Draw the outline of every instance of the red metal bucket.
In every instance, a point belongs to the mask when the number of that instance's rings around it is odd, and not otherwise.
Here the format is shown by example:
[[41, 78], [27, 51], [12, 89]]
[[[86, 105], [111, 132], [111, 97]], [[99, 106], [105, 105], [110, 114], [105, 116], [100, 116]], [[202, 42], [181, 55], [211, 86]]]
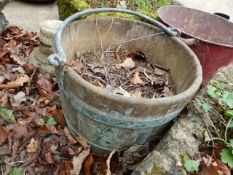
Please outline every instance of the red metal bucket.
[[158, 14], [161, 21], [170, 26], [178, 29], [182, 32], [182, 36], [186, 38], [194, 38], [195, 42], [189, 43], [190, 48], [193, 50], [199, 59], [203, 69], [203, 84], [207, 83], [208, 81], [217, 70], [219, 68], [227, 65], [233, 61], [233, 23], [232, 23], [221, 17], [197, 10], [181, 6], [177, 6], [168, 6], [162, 7], [158, 10]]

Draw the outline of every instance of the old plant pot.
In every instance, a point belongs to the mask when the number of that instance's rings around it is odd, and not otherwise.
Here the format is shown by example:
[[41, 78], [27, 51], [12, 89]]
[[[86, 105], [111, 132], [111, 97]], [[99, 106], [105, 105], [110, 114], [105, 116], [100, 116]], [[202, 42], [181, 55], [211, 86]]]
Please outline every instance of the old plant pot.
[[[136, 144], [142, 144], [152, 138], [161, 134], [168, 123], [176, 117], [187, 104], [199, 88], [202, 80], [202, 72], [200, 63], [194, 53], [184, 44], [179, 40], [164, 33], [159, 35], [147, 37], [121, 46], [130, 49], [138, 49], [145, 53], [150, 58], [152, 63], [156, 63], [169, 68], [176, 87], [177, 94], [171, 97], [155, 99], [148, 99], [132, 97], [127, 97], [107, 92], [106, 90], [97, 87], [85, 81], [73, 70], [69, 67], [57, 66], [59, 63], [63, 63], [74, 58], [77, 51], [81, 54], [88, 52], [93, 52], [101, 55], [101, 49], [96, 26], [96, 20], [98, 20], [98, 26], [100, 33], [106, 33], [113, 18], [113, 23], [108, 36], [103, 42], [103, 46], [105, 49], [112, 44], [117, 43], [135, 38], [160, 32], [161, 33], [160, 29], [149, 24], [128, 19], [105, 17], [90, 18], [77, 21], [74, 20], [87, 12], [81, 12], [70, 17], [65, 21], [57, 32], [55, 42], [57, 52], [49, 57], [50, 63], [56, 65], [56, 73], [59, 81], [59, 86], [62, 93], [62, 105], [66, 120], [69, 127], [72, 132], [85, 138], [95, 148], [106, 151], [111, 150], [122, 150]], [[107, 10], [112, 11], [119, 11], [113, 9]], [[95, 11], [87, 10], [88, 13]]]
[[179, 6], [171, 6], [161, 7], [158, 11], [159, 18], [165, 23], [172, 27], [179, 29], [186, 37], [193, 38], [195, 42], [189, 44], [190, 48], [193, 50], [199, 59], [203, 69], [203, 84], [207, 83], [211, 78], [212, 76], [220, 67], [225, 66], [233, 62], [233, 24], [225, 19], [216, 15], [185, 7]]

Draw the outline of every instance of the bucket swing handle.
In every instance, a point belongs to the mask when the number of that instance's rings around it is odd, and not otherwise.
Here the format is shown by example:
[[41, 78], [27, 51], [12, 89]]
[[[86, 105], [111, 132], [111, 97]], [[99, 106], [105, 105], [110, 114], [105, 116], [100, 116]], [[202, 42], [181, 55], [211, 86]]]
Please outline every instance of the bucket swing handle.
[[66, 64], [67, 62], [61, 43], [61, 37], [64, 30], [68, 25], [69, 24], [74, 21], [81, 18], [83, 16], [96, 13], [108, 12], [112, 12], [123, 13], [133, 15], [138, 17], [155, 26], [156, 26], [162, 30], [167, 34], [174, 37], [178, 37], [182, 34], [181, 33], [178, 29], [173, 28], [169, 28], [167, 27], [163, 24], [157, 21], [152, 18], [138, 12], [130, 10], [125, 9], [111, 8], [98, 8], [94, 9], [88, 9], [77, 13], [67, 18], [61, 25], [56, 33], [55, 38], [55, 54], [50, 55], [48, 59], [50, 64], [54, 66], [61, 66]]

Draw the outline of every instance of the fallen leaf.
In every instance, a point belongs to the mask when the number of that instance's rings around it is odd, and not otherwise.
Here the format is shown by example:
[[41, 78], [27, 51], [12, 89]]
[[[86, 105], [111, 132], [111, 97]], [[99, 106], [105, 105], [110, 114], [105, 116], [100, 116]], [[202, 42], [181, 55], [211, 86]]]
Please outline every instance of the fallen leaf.
[[25, 64], [25, 62], [21, 60], [21, 58], [15, 53], [11, 54], [10, 53], [10, 57], [18, 64], [21, 65]]
[[22, 74], [18, 75], [16, 80], [12, 82], [7, 83], [10, 85], [14, 85], [15, 84], [19, 86], [23, 86], [23, 84], [28, 82], [30, 78], [25, 74]]
[[84, 163], [84, 167], [85, 175], [91, 175], [91, 167], [94, 162], [94, 160], [92, 154], [89, 154], [87, 158], [85, 159]]
[[133, 58], [126, 58], [124, 62], [120, 64], [118, 64], [117, 63], [116, 68], [119, 69], [122, 67], [127, 69], [131, 69], [131, 68], [135, 67], [135, 62], [131, 59]]
[[64, 116], [62, 112], [62, 110], [58, 109], [57, 109], [56, 105], [55, 107], [51, 112], [52, 117], [57, 121], [55, 122], [57, 122], [62, 125], [65, 125], [65, 121]]
[[92, 84], [98, 87], [103, 87], [103, 85], [99, 82], [101, 81], [95, 80], [92, 82], [91, 81]]
[[67, 64], [69, 64], [75, 68], [78, 68], [76, 69], [80, 70], [84, 67], [83, 63], [78, 60], [72, 60]]
[[47, 75], [43, 76], [41, 75], [36, 82], [36, 83], [38, 87], [38, 89], [43, 89], [48, 92], [52, 92], [53, 86], [52, 82], [51, 81]]
[[0, 75], [0, 84], [2, 84], [4, 82], [5, 78], [3, 75]]
[[1, 59], [5, 56], [6, 56], [7, 53], [9, 53], [9, 50], [6, 50], [0, 49], [0, 59]]
[[200, 172], [199, 171], [198, 175], [221, 175], [219, 174], [224, 175], [231, 175], [230, 169], [224, 164], [219, 160], [216, 160], [214, 163], [213, 161], [209, 167], [208, 166], [204, 166]]
[[73, 162], [73, 168], [74, 166], [73, 170], [70, 171], [71, 175], [79, 175], [82, 168], [82, 165], [85, 159], [86, 159], [90, 152], [90, 148], [87, 149], [82, 151], [78, 156], [74, 156], [73, 159], [72, 164]]
[[112, 151], [110, 152], [112, 153], [110, 153], [106, 162], [107, 166], [107, 171], [106, 175], [111, 175], [112, 173], [111, 174], [111, 169], [110, 165], [112, 157], [115, 153], [117, 151], [114, 150]]
[[9, 106], [9, 96], [11, 96], [7, 93], [4, 93], [2, 97], [0, 99], [1, 106], [5, 107]]
[[17, 140], [13, 142], [12, 149], [11, 161], [13, 162], [16, 161], [18, 149], [19, 149], [20, 144], [19, 140]]
[[27, 152], [32, 153], [36, 152], [38, 148], [39, 143], [40, 142], [36, 141], [33, 137], [30, 142], [27, 146]]
[[54, 164], [55, 162], [54, 157], [51, 152], [47, 152], [46, 154], [45, 152], [45, 160], [50, 164]]
[[[20, 86], [24, 86], [22, 85], [30, 80], [30, 78], [25, 74], [17, 74], [17, 77], [15, 81], [8, 82], [7, 84], [0, 84], [0, 89], [11, 89], [16, 88]], [[7, 76], [5, 73], [5, 78], [7, 78]], [[9, 78], [11, 79], [12, 77], [10, 76]], [[12, 75], [14, 75], [13, 73]]]
[[62, 161], [60, 165], [58, 175], [69, 175], [70, 173], [69, 172], [71, 171], [72, 167], [72, 162], [71, 161], [63, 160]]
[[24, 64], [20, 66], [25, 70], [28, 75], [30, 75], [37, 71], [39, 68], [39, 66], [37, 65], [32, 64], [28, 63]]
[[13, 114], [13, 111], [7, 108], [3, 107], [0, 106], [0, 116], [6, 121], [10, 123], [15, 123], [16, 122], [15, 118]]
[[138, 84], [143, 85], [144, 83], [141, 79], [139, 75], [139, 72], [137, 71], [133, 74], [135, 75], [131, 78], [131, 82], [135, 83], [133, 84]]
[[69, 144], [72, 144], [70, 145], [77, 143], [77, 141], [71, 134], [68, 128], [66, 126], [64, 129], [64, 133], [68, 140]]
[[14, 106], [15, 107], [20, 105], [22, 103], [20, 102], [26, 101], [26, 97], [24, 92], [21, 91], [19, 92], [15, 95], [14, 94], [13, 99], [11, 103], [13, 107]]
[[7, 132], [4, 127], [0, 127], [0, 145], [2, 145], [6, 140], [8, 135]]

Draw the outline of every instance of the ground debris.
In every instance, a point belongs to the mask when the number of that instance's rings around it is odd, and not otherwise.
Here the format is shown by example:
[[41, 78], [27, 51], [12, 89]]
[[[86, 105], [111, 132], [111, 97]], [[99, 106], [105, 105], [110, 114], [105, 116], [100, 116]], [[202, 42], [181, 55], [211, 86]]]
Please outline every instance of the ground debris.
[[175, 94], [175, 88], [170, 76], [170, 73], [168, 69], [156, 64], [155, 65], [151, 63], [144, 53], [140, 51], [120, 51], [122, 46], [118, 46], [114, 51], [107, 51], [100, 57], [93, 53], [86, 53], [78, 57], [74, 60], [69, 62], [72, 67], [81, 77], [95, 86], [107, 89], [114, 93], [125, 96], [130, 97], [157, 98], [171, 96]]

